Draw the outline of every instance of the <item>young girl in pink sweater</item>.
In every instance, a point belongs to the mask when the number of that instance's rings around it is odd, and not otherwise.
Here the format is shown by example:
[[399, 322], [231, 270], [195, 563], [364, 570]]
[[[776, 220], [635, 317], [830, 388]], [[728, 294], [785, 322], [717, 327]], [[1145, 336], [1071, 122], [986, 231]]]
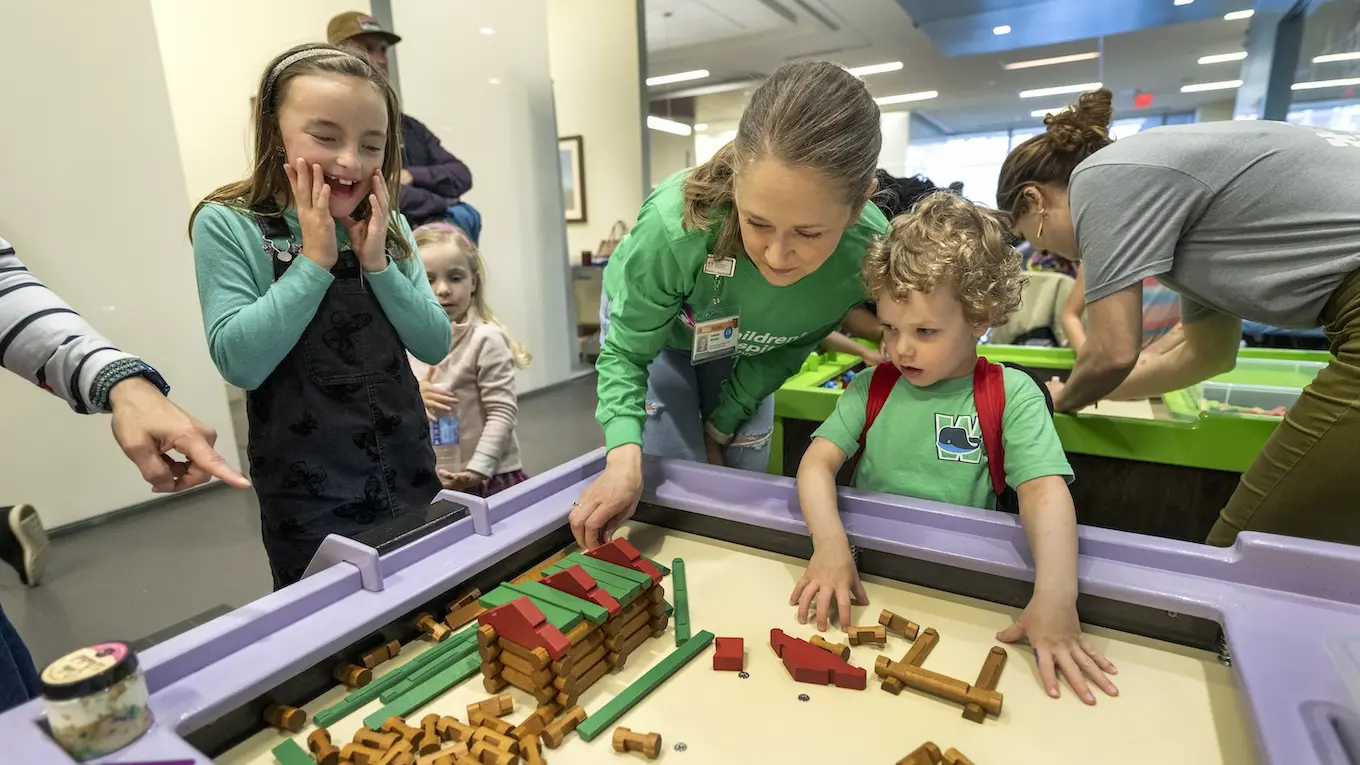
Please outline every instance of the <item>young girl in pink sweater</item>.
[[452, 342], [449, 354], [439, 363], [429, 367], [413, 357], [409, 361], [418, 380], [430, 424], [438, 475], [444, 487], [485, 497], [525, 481], [516, 433], [517, 401], [514, 385], [515, 368], [526, 366], [532, 358], [526, 349], [514, 340], [486, 303], [486, 271], [478, 250], [464, 232], [445, 223], [433, 223], [416, 229], [414, 235], [432, 290], [451, 321]]

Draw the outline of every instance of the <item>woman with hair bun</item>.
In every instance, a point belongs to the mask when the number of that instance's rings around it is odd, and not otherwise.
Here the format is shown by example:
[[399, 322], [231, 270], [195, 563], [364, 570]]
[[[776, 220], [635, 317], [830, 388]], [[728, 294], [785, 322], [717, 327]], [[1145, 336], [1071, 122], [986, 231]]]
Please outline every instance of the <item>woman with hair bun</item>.
[[[1149, 397], [1195, 384], [1235, 367], [1242, 318], [1290, 328], [1324, 327], [1334, 356], [1285, 417], [1238, 486], [1208, 538], [1208, 544], [1229, 546], [1241, 529], [1360, 544], [1360, 509], [1350, 471], [1360, 439], [1360, 135], [1267, 121], [1217, 122], [1154, 128], [1114, 142], [1108, 131], [1113, 112], [1109, 90], [1085, 92], [1070, 109], [1044, 118], [1048, 130], [1015, 148], [1002, 166], [998, 186], [998, 207], [1014, 215], [1017, 227], [1033, 245], [1083, 263], [1089, 334], [1066, 386], [1055, 385], [1055, 408], [1070, 412], [1106, 396]], [[1139, 362], [1143, 278], [1152, 276], [1181, 294], [1185, 341], [1170, 351]]]

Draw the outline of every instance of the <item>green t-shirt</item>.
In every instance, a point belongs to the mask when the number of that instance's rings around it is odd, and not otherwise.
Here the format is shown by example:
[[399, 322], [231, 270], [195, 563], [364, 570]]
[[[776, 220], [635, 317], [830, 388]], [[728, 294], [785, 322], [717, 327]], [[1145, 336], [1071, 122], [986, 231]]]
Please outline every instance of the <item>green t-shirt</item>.
[[816, 345], [837, 327], [852, 308], [866, 299], [858, 270], [870, 242], [886, 231], [887, 221], [873, 203], [866, 203], [857, 222], [844, 232], [835, 250], [819, 269], [791, 286], [777, 287], [768, 283], [747, 257], [736, 257], [734, 275], [718, 279], [702, 271], [729, 209], [711, 210], [709, 229], [685, 230], [682, 225], [683, 183], [689, 171], [680, 171], [663, 182], [642, 205], [635, 228], [619, 243], [604, 273], [604, 291], [609, 301], [609, 329], [597, 363], [598, 401], [596, 416], [604, 431], [607, 448], [642, 442], [647, 369], [664, 347], [691, 351], [694, 328], [686, 319], [691, 312], [709, 308], [717, 290], [723, 310], [738, 309], [740, 316], [738, 358], [709, 419], [714, 428], [729, 435], [799, 368]]
[[[973, 394], [972, 375], [919, 388], [899, 378], [868, 434], [865, 451], [854, 477], [854, 485], [865, 490], [903, 495], [972, 507], [993, 509], [995, 500]], [[1043, 393], [1029, 374], [1007, 367], [1004, 371], [1006, 399], [1002, 428], [1007, 484], [1014, 487], [1043, 476], [1060, 475], [1070, 484], [1073, 474], [1055, 430]], [[831, 441], [852, 458], [857, 452], [864, 423], [872, 371], [857, 375], [839, 399], [836, 409], [813, 435]]]

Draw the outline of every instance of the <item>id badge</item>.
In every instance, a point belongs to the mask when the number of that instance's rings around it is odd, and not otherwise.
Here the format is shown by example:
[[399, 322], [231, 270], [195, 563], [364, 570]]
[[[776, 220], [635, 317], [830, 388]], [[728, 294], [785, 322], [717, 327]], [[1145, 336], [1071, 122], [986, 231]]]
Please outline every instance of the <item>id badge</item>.
[[727, 315], [695, 322], [691, 364], [698, 365], [709, 361], [737, 356], [740, 339], [739, 322], [739, 313], [733, 312]]

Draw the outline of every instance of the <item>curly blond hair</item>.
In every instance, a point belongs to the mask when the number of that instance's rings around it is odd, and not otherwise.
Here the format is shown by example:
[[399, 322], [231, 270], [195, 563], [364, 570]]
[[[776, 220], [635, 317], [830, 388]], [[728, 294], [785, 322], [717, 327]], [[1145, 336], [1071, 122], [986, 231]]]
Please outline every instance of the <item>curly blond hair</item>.
[[862, 264], [862, 276], [871, 298], [886, 290], [894, 300], [907, 301], [911, 292], [928, 293], [945, 284], [955, 289], [969, 324], [991, 327], [1001, 326], [1020, 305], [1021, 294], [1028, 279], [1024, 276], [1018, 252], [1013, 247], [1008, 215], [973, 203], [952, 192], [937, 191], [923, 198], [911, 211], [892, 219], [887, 235], [871, 246]]

